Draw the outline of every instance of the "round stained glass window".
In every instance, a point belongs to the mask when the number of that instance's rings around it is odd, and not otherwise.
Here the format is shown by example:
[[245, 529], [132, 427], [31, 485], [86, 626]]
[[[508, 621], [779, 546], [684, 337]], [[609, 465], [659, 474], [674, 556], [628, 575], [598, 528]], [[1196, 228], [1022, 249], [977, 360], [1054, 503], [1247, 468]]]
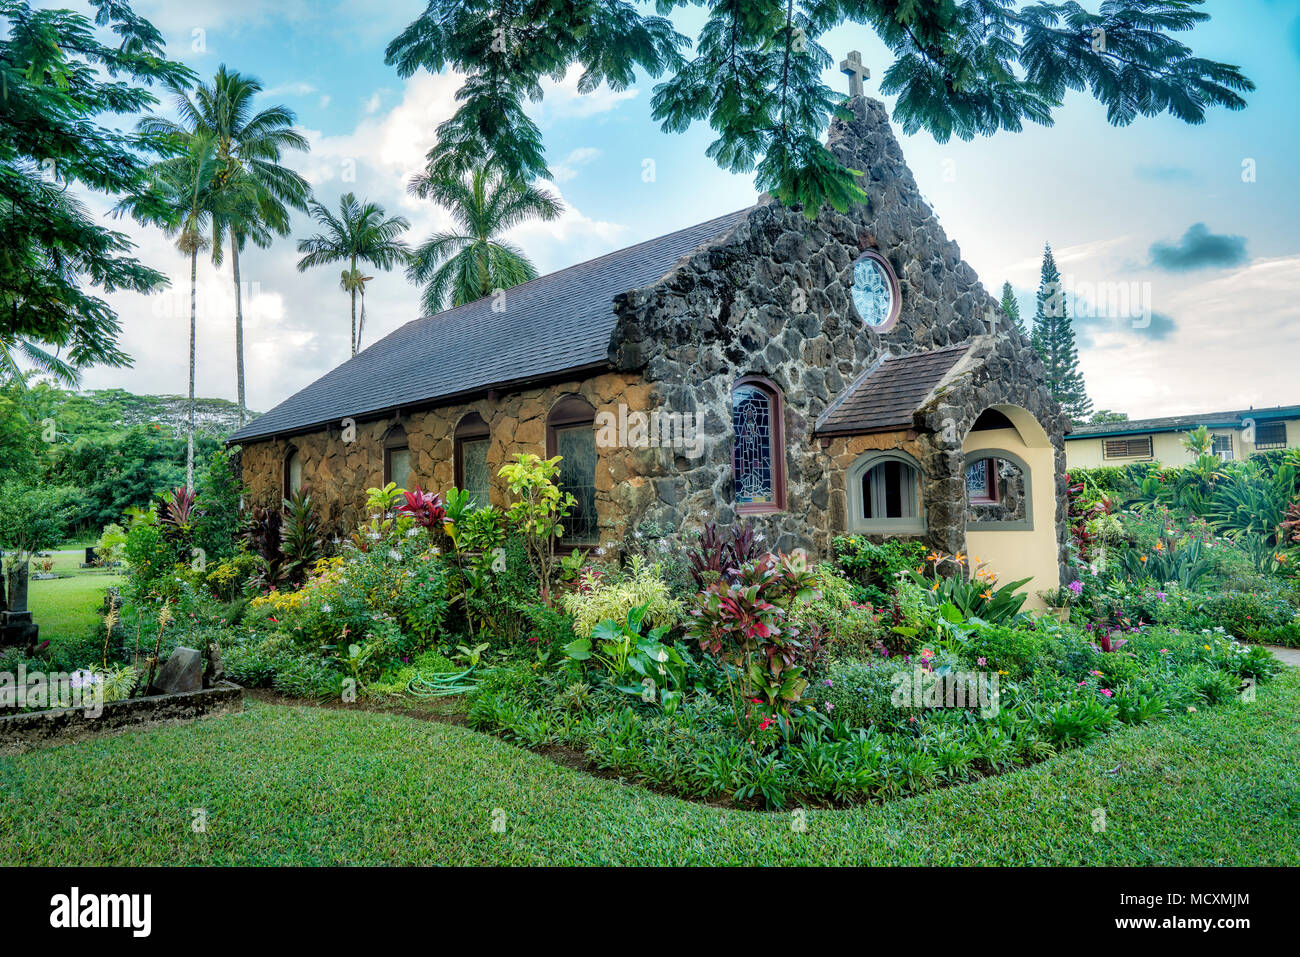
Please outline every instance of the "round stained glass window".
[[892, 326], [898, 317], [900, 306], [898, 281], [888, 263], [877, 253], [868, 251], [854, 261], [852, 281], [852, 300], [857, 313], [867, 327], [882, 331]]

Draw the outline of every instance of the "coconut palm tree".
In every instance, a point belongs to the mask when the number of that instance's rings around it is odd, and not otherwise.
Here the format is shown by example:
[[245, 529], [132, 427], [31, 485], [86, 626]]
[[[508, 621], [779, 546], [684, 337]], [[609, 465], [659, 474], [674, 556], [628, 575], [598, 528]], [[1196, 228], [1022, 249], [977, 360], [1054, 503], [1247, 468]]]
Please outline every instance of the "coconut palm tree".
[[500, 290], [536, 278], [537, 270], [519, 247], [500, 238], [500, 234], [529, 219], [555, 220], [564, 210], [559, 200], [549, 192], [501, 175], [488, 162], [457, 180], [436, 180], [428, 172], [415, 176], [408, 187], [411, 193], [422, 198], [432, 198], [450, 211], [460, 230], [435, 233], [414, 251], [407, 272], [410, 281], [423, 285], [422, 308], [429, 313], [476, 300]]
[[151, 117], [141, 123], [142, 130], [156, 135], [201, 134], [212, 138], [220, 166], [217, 176], [218, 186], [242, 193], [242, 200], [230, 204], [230, 215], [211, 218], [212, 260], [219, 267], [223, 261], [225, 244], [229, 244], [235, 293], [235, 326], [237, 385], [240, 424], [244, 424], [246, 413], [241, 283], [239, 256], [248, 240], [265, 249], [276, 235], [289, 235], [290, 225], [288, 208], [304, 210], [312, 190], [306, 180], [280, 163], [285, 150], [309, 150], [307, 138], [293, 126], [297, 119], [293, 111], [277, 104], [255, 112], [253, 100], [262, 90], [261, 82], [220, 65], [211, 84], [198, 84], [192, 98], [179, 91], [177, 97], [178, 121]]
[[323, 231], [298, 242], [298, 252], [304, 254], [297, 267], [301, 273], [315, 266], [344, 262], [349, 263], [341, 278], [341, 288], [350, 295], [352, 310], [351, 353], [355, 356], [359, 349], [361, 329], [357, 318], [357, 298], [360, 293], [364, 305], [364, 284], [372, 277], [362, 277], [358, 264], [364, 262], [386, 271], [407, 261], [410, 247], [398, 236], [410, 226], [403, 216], [387, 217], [385, 209], [377, 203], [357, 199], [352, 192], [341, 195], [337, 215], [315, 200], [309, 203], [309, 212]]
[[171, 137], [174, 153], [149, 166], [147, 190], [122, 200], [115, 209], [115, 215], [128, 214], [143, 224], [159, 226], [190, 259], [191, 268], [186, 488], [193, 492], [197, 291], [197, 261], [199, 252], [210, 245], [207, 234], [216, 218], [230, 214], [231, 207], [247, 204], [252, 198], [248, 193], [238, 194], [220, 180], [222, 165], [214, 139], [207, 135], [180, 135]]

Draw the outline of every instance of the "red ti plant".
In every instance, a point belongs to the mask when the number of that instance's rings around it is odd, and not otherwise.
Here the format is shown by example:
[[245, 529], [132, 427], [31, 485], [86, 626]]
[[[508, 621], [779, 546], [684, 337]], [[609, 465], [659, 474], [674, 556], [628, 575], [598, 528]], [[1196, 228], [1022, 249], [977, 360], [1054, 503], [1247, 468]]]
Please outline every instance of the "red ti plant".
[[1281, 525], [1282, 533], [1279, 540], [1284, 541], [1289, 537], [1290, 541], [1300, 544], [1300, 498], [1291, 504]]
[[413, 518], [418, 525], [432, 532], [441, 530], [446, 516], [446, 510], [441, 494], [423, 492], [417, 484], [413, 489], [404, 493], [404, 501], [396, 507], [397, 514]]
[[1093, 647], [1100, 652], [1108, 653], [1118, 651], [1128, 640], [1119, 636], [1119, 631], [1112, 632], [1102, 631], [1098, 633], [1097, 642], [1093, 644]]
[[801, 699], [808, 684], [798, 661], [804, 649], [797, 630], [788, 622], [785, 608], [776, 603], [805, 592], [803, 574], [792, 557], [765, 555], [738, 569], [735, 584], [724, 579], [714, 582], [698, 595], [687, 632], [703, 650], [713, 653], [737, 671], [745, 698], [761, 698], [771, 707], [784, 710]]
[[161, 520], [164, 524], [180, 529], [190, 524], [196, 516], [196, 507], [197, 497], [196, 493], [183, 487], [173, 488], [169, 498], [165, 500], [165, 505]]

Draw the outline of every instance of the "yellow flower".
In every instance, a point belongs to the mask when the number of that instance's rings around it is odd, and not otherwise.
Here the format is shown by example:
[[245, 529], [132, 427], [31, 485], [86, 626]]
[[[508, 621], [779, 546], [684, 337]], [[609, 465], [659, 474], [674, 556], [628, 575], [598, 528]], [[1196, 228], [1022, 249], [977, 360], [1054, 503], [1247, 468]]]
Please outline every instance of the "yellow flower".
[[940, 582], [936, 581], [931, 588], [931, 591], [937, 591], [940, 586]]
[[1206, 644], [1202, 647], [1206, 650], [1211, 650], [1211, 646], [1208, 644]]

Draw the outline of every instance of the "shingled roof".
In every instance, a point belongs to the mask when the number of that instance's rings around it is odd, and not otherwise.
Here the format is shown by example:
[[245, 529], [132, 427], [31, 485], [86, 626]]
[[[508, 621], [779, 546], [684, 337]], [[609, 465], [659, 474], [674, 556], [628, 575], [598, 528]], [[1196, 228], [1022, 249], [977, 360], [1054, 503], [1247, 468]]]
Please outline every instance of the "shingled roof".
[[1133, 434], [1192, 430], [1202, 425], [1208, 428], [1240, 428], [1243, 420], [1249, 418], [1259, 421], [1265, 421], [1290, 418], [1300, 418], [1300, 405], [1216, 412], [1093, 424], [1077, 424], [1068, 439], [1106, 437]]
[[651, 284], [672, 269], [679, 259], [740, 223], [751, 210], [745, 209], [622, 249], [507, 289], [504, 310], [494, 312], [492, 296], [407, 323], [234, 433], [230, 443], [318, 427], [345, 417], [359, 417], [606, 364], [616, 320], [613, 305], [614, 296]]
[[886, 355], [846, 389], [818, 419], [815, 434], [859, 434], [908, 428], [913, 425], [913, 414], [970, 348], [970, 342], [897, 357]]

